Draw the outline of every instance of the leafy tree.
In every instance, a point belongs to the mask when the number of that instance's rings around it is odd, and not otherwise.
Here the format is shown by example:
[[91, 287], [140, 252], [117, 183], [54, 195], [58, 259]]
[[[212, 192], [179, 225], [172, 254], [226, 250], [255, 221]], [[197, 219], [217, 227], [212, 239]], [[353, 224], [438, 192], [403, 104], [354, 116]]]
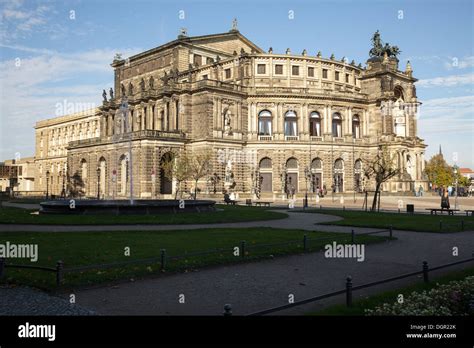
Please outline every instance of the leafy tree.
[[425, 165], [425, 173], [431, 183], [438, 187], [452, 185], [455, 179], [454, 177], [453, 168], [448, 165], [444, 158], [442, 154], [437, 154], [432, 157]]
[[195, 191], [194, 198], [196, 201], [198, 192], [198, 181], [202, 178], [208, 176], [212, 169], [212, 151], [208, 149], [204, 150], [196, 151], [193, 155], [189, 162], [189, 173], [194, 182]]
[[191, 174], [190, 167], [190, 162], [189, 158], [185, 152], [179, 153], [181, 154], [176, 154], [167, 160], [162, 163], [161, 167], [166, 178], [171, 181], [175, 180], [176, 182], [175, 198], [176, 200], [181, 190], [181, 183], [189, 179]]
[[375, 211], [377, 202], [377, 198], [382, 184], [391, 178], [400, 173], [399, 169], [397, 168], [394, 156], [391, 156], [389, 151], [385, 145], [379, 149], [376, 156], [372, 159], [364, 160], [365, 163], [364, 168], [364, 174], [367, 179], [375, 179], [375, 191], [372, 204], [372, 211]]
[[470, 186], [470, 179], [464, 176], [462, 176], [459, 172], [458, 174], [458, 184], [459, 186], [463, 186], [467, 187]]

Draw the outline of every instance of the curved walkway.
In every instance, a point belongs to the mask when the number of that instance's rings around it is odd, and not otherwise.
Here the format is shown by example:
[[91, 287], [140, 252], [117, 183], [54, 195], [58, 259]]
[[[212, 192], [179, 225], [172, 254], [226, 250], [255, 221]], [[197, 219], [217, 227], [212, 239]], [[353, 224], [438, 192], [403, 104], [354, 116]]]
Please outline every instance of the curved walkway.
[[[474, 239], [471, 232], [448, 234], [395, 231], [396, 240], [366, 246], [364, 262], [358, 262], [354, 259], [326, 258], [323, 252], [319, 252], [282, 257], [271, 260], [224, 266], [119, 284], [75, 291], [77, 303], [102, 315], [221, 315], [225, 303], [232, 303], [234, 315], [248, 314], [288, 303], [288, 295], [293, 294], [296, 301], [334, 291], [344, 289], [345, 280], [348, 275], [353, 276], [354, 286], [406, 273], [421, 270], [422, 261], [428, 260], [430, 267], [453, 262], [470, 257], [474, 247]], [[294, 308], [277, 314], [302, 314], [328, 304], [343, 300], [339, 297], [320, 302]], [[414, 282], [413, 278], [354, 293], [354, 298]], [[452, 256], [453, 246], [459, 247], [459, 256]], [[179, 295], [185, 295], [185, 304], [179, 302]]]
[[329, 215], [288, 212], [288, 218], [273, 220], [225, 223], [195, 224], [187, 224], [179, 225], [175, 224], [167, 225], [152, 225], [148, 224], [138, 225], [45, 225], [19, 224], [0, 224], [0, 232], [15, 232], [19, 231], [26, 232], [75, 232], [98, 231], [143, 231], [176, 230], [183, 230], [209, 228], [235, 228], [258, 227], [266, 227], [296, 229], [315, 230], [315, 224], [324, 222], [337, 221], [343, 218]]

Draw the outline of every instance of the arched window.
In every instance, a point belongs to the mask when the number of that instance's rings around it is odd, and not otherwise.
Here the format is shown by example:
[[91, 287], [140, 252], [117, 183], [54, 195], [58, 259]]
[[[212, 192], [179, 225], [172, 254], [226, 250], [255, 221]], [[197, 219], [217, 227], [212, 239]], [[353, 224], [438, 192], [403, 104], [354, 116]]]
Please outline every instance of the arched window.
[[343, 186], [344, 178], [344, 164], [343, 160], [339, 158], [334, 163], [334, 176], [333, 191], [337, 193], [343, 192], [344, 190], [344, 184]]
[[126, 194], [128, 178], [129, 164], [128, 160], [128, 156], [124, 154], [124, 155], [121, 156], [119, 161], [120, 165], [120, 192], [121, 196]]
[[360, 119], [358, 115], [354, 115], [352, 119], [352, 130], [353, 138], [360, 138]]
[[259, 180], [260, 190], [262, 192], [272, 192], [273, 188], [272, 187], [272, 162], [270, 158], [266, 157], [260, 161], [259, 166], [260, 176]]
[[317, 112], [311, 112], [310, 117], [310, 136], [321, 136], [321, 118], [319, 113]]
[[258, 134], [261, 135], [272, 135], [272, 116], [271, 112], [267, 110], [264, 110], [259, 113], [258, 118], [258, 127], [259, 129]]
[[106, 190], [106, 161], [104, 157], [101, 157], [99, 161], [98, 167], [100, 170], [100, 175], [99, 179], [100, 185], [100, 195], [102, 196], [105, 194]]
[[272, 168], [272, 162], [270, 158], [266, 157], [260, 161], [259, 166], [260, 169], [268, 169]]
[[342, 118], [340, 114], [338, 113], [334, 113], [332, 119], [332, 131], [333, 137], [342, 137]]
[[295, 112], [291, 110], [285, 113], [285, 117], [284, 130], [285, 136], [297, 136], [297, 116]]
[[84, 159], [82, 159], [81, 162], [81, 177], [83, 180], [87, 179], [87, 161]]
[[316, 158], [312, 160], [311, 165], [311, 171], [310, 190], [311, 192], [320, 194], [319, 193], [322, 188], [322, 161], [320, 158]]
[[287, 194], [287, 197], [293, 197], [293, 196], [297, 191], [298, 193], [298, 162], [296, 158], [292, 157], [287, 160], [286, 165], [287, 171], [284, 190]]
[[297, 159], [292, 157], [293, 158], [288, 159], [286, 163], [286, 167], [289, 169], [297, 169], [298, 167], [298, 163]]
[[334, 168], [336, 171], [341, 170], [345, 169], [344, 168], [344, 164], [342, 159], [337, 159], [334, 164]]
[[321, 170], [322, 168], [322, 162], [320, 158], [316, 158], [312, 160], [311, 167], [312, 170]]
[[400, 86], [396, 86], [394, 89], [394, 96], [395, 100], [401, 99], [403, 102], [404, 98], [404, 92], [402, 87]]
[[354, 190], [357, 192], [362, 192], [362, 161], [359, 159], [355, 161], [354, 166]]

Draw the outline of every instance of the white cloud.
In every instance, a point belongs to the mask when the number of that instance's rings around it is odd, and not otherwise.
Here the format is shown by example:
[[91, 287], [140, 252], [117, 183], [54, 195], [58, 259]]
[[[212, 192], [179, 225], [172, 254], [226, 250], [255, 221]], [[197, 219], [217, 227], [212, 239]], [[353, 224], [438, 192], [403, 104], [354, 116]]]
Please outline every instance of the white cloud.
[[[0, 61], [0, 159], [12, 157], [15, 152], [20, 152], [24, 156], [34, 154], [34, 137], [33, 128], [36, 121], [43, 119], [56, 117], [56, 104], [66, 102], [81, 105], [93, 104], [100, 105], [102, 90], [113, 86], [113, 69], [109, 66], [116, 52], [122, 52], [125, 58], [142, 50], [140, 49], [116, 50], [108, 49], [100, 49], [83, 52], [63, 54], [51, 54], [47, 51], [43, 54], [20, 60], [20, 67], [15, 65], [15, 60]], [[28, 47], [21, 47], [28, 52]]]
[[450, 58], [449, 62], [445, 62], [445, 66], [448, 70], [457, 69], [463, 69], [470, 68], [474, 67], [474, 56], [470, 56], [461, 58], [457, 57], [450, 57]]
[[420, 80], [416, 83], [417, 87], [425, 88], [436, 87], [449, 87], [461, 85], [474, 84], [474, 73], [470, 73], [466, 74], [458, 75], [453, 75], [442, 77], [438, 77]]
[[432, 99], [424, 102], [421, 108], [419, 120], [419, 130], [424, 134], [444, 134], [447, 136], [454, 136], [462, 134], [467, 134], [471, 136], [471, 143], [474, 142], [473, 136], [474, 132], [474, 96], [464, 96]]
[[30, 36], [33, 31], [37, 30], [47, 23], [47, 20], [52, 10], [51, 7], [44, 5], [31, 6], [30, 8], [25, 8], [22, 1], [2, 1], [3, 8], [0, 13], [0, 38], [1, 42], [12, 42], [20, 37]]

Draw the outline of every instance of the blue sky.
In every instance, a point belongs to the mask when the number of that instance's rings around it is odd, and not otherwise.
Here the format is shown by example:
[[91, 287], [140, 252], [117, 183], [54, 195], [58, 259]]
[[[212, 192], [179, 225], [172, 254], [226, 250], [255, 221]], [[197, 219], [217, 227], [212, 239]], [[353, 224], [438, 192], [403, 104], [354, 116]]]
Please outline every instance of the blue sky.
[[401, 47], [400, 68], [404, 69], [407, 60], [411, 61], [415, 76], [420, 80], [417, 84], [418, 99], [423, 103], [419, 120], [419, 136], [428, 143], [427, 158], [438, 151], [440, 143], [447, 160], [452, 163], [453, 153], [458, 152], [458, 165], [474, 168], [474, 55], [473, 51], [474, 19], [473, 1], [469, 0], [395, 1], [256, 1], [150, 1], [72, 0], [68, 1], [0, 0], [0, 160], [34, 155], [34, 123], [39, 120], [54, 117], [58, 114], [58, 104], [72, 103], [76, 106], [99, 104], [101, 100], [101, 91], [112, 86], [113, 72], [109, 65], [116, 52], [121, 52], [125, 57], [175, 39], [180, 27], [186, 27], [190, 36], [229, 31], [234, 16], [238, 19], [239, 31], [265, 50], [272, 46], [275, 52], [284, 52], [288, 47], [297, 54], [306, 48], [311, 56], [321, 51], [325, 58], [334, 53], [339, 60], [344, 56], [364, 65], [368, 57], [371, 36], [378, 28], [384, 41]]

